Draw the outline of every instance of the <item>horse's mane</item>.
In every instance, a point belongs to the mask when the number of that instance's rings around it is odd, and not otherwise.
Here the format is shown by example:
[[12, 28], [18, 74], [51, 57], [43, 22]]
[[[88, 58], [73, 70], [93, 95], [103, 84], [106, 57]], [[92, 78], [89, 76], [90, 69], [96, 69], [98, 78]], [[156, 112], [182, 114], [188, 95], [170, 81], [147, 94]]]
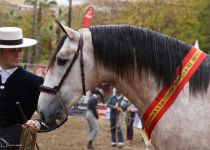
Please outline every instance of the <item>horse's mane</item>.
[[[126, 25], [106, 25], [102, 26], [95, 26], [89, 27], [92, 35], [92, 39], [94, 50], [94, 54], [96, 62], [102, 64], [106, 68], [110, 69], [120, 77], [122, 78], [126, 74], [132, 75], [136, 68], [141, 78], [143, 70], [147, 73], [152, 73], [158, 82], [160, 84], [167, 85], [171, 82], [175, 75], [176, 68], [180, 65], [182, 60], [192, 46], [180, 41], [175, 39], [147, 29], [134, 26]], [[190, 80], [190, 88], [191, 92], [206, 91], [208, 87], [209, 83], [210, 75], [210, 57], [208, 56], [198, 69]]]

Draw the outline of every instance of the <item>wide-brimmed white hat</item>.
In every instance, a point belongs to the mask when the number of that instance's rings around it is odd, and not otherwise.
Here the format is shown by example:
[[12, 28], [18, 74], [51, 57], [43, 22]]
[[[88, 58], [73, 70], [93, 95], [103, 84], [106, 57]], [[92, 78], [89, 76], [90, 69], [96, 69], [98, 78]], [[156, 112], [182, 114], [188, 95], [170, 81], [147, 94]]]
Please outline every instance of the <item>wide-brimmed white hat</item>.
[[27, 47], [37, 44], [37, 41], [33, 39], [27, 38], [23, 38], [23, 36], [22, 29], [17, 27], [0, 27], [0, 48], [18, 48]]

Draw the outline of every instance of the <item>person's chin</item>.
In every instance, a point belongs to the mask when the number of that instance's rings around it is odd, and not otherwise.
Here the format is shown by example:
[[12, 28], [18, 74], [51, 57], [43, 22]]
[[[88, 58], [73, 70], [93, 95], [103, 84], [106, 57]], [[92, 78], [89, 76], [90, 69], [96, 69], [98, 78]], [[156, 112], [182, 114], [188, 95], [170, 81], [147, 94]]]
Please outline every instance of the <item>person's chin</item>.
[[21, 66], [22, 63], [16, 63], [12, 66], [17, 67]]

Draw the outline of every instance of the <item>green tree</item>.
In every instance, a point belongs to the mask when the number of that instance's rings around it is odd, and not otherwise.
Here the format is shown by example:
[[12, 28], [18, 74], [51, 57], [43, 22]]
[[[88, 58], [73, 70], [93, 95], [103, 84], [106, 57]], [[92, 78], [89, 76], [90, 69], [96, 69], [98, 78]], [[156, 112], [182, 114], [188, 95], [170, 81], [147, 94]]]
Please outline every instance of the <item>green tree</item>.
[[42, 20], [42, 7], [46, 9], [48, 9], [52, 7], [53, 6], [57, 5], [57, 2], [53, 0], [40, 0], [38, 3], [37, 21], [37, 38], [38, 44], [36, 45], [35, 54], [35, 63], [38, 63], [40, 58], [41, 40], [41, 36]]
[[210, 52], [210, 27], [209, 29], [210, 23], [210, 1], [202, 0], [199, 1], [197, 1], [197, 2], [199, 6], [199, 7], [196, 8], [200, 10], [200, 12], [198, 17], [199, 21], [199, 24], [200, 26], [198, 34], [196, 36], [197, 39], [199, 40], [200, 48], [206, 51], [208, 51], [209, 54]]
[[23, 18], [20, 13], [16, 10], [14, 9], [9, 9], [11, 10], [6, 10], [2, 13], [5, 13], [3, 14], [3, 18], [0, 18], [4, 20], [2, 21], [5, 27], [6, 26], [20, 26], [21, 24], [21, 22]]
[[208, 49], [209, 42], [207, 42], [208, 38], [207, 33], [209, 36], [209, 29], [208, 24], [210, 16], [209, 2], [204, 0], [199, 1], [195, 0], [172, 0], [168, 1], [160, 0], [150, 0], [146, 1], [142, 0], [139, 0], [135, 3], [129, 3], [119, 10], [117, 18], [115, 23], [123, 23], [135, 25], [144, 27], [149, 28], [153, 30], [173, 37], [184, 41], [189, 44], [193, 44], [195, 40], [199, 39], [201, 45]]
[[[37, 4], [38, 0], [25, 0], [25, 3], [28, 4], [29, 4], [33, 6], [32, 12], [31, 27], [30, 37], [33, 38], [35, 37], [35, 30], [36, 20], [37, 8]], [[29, 47], [28, 49], [27, 62], [28, 63], [32, 63], [32, 57], [33, 47]]]

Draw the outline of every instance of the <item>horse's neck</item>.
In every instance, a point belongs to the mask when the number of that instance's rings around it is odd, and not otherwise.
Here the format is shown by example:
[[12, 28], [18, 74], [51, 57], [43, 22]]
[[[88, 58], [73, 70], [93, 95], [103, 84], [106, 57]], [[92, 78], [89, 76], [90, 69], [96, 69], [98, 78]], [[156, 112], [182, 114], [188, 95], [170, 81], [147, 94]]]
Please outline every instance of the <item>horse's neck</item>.
[[121, 82], [117, 82], [119, 83], [116, 85], [119, 89], [121, 88], [123, 92], [131, 101], [138, 109], [142, 116], [146, 109], [152, 101], [156, 96], [160, 89], [157, 85], [156, 81], [155, 80], [151, 75], [150, 77], [149, 75], [148, 80], [144, 79], [141, 79], [141, 80], [137, 77], [134, 78], [134, 80], [126, 79]]
[[108, 71], [104, 71], [103, 69], [103, 74], [99, 74], [99, 82], [106, 82], [111, 83], [131, 101], [138, 109], [142, 116], [146, 109], [152, 101], [156, 96], [159, 91], [160, 91], [160, 87], [158, 87], [154, 77], [150, 75], [147, 75], [147, 80], [143, 78], [144, 79], [140, 79], [138, 76], [138, 73], [135, 73], [134, 77], [130, 78], [127, 78], [126, 76], [122, 79], [118, 79], [117, 77], [113, 76], [113, 73]]

